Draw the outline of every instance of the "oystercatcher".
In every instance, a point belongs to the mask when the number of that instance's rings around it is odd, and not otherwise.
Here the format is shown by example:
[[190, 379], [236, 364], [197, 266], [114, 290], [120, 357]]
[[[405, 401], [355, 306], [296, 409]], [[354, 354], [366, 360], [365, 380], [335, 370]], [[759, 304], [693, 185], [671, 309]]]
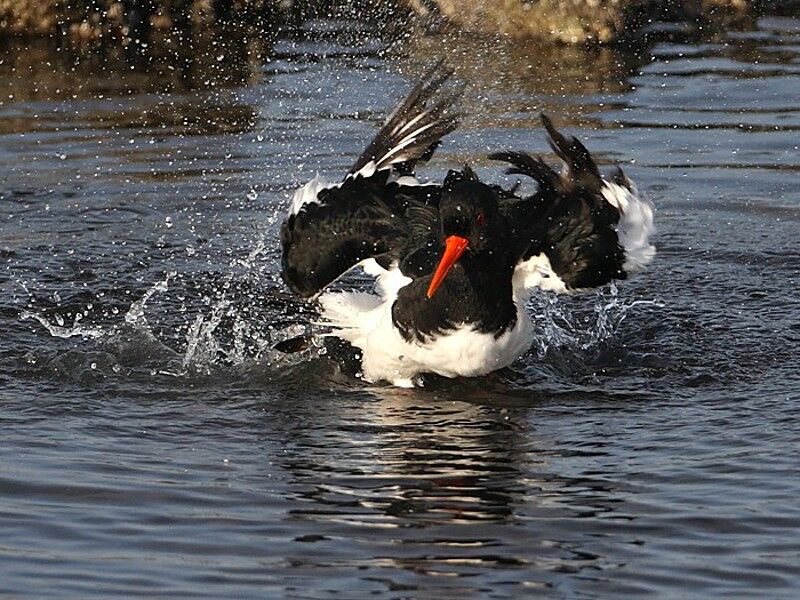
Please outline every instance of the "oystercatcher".
[[[435, 373], [446, 377], [479, 376], [507, 366], [525, 352], [532, 342], [532, 326], [524, 306], [535, 288], [564, 294], [591, 289], [640, 271], [654, 258], [655, 248], [648, 240], [653, 231], [653, 209], [619, 168], [610, 179], [603, 178], [586, 147], [575, 138], [561, 135], [546, 116], [540, 116], [553, 150], [564, 165], [561, 173], [525, 152], [499, 152], [488, 157], [511, 164], [506, 173], [528, 176], [539, 185], [535, 195], [519, 198], [514, 191], [481, 182], [470, 167], [449, 171], [442, 184], [420, 183], [414, 176], [414, 165], [429, 159], [443, 136], [455, 130], [460, 120], [455, 108], [460, 92], [445, 92], [450, 72], [439, 63], [429, 70], [392, 113], [342, 182], [331, 184], [317, 176], [295, 192], [281, 232], [283, 279], [297, 295], [318, 299], [331, 334], [360, 349], [363, 379], [413, 387], [421, 373]], [[357, 265], [376, 278], [376, 293], [325, 291], [327, 286]]]

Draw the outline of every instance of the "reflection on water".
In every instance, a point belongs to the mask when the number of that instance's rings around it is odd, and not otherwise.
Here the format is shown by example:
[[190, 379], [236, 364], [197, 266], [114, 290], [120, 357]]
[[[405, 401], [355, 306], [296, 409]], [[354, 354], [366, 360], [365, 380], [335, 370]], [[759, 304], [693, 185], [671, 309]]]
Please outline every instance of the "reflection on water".
[[[602, 441], [566, 451], [530, 422], [525, 408], [502, 408], [438, 398], [431, 394], [381, 388], [371, 390], [377, 397], [364, 403], [341, 398], [315, 404], [313, 420], [295, 419], [285, 436], [287, 449], [279, 463], [289, 474], [289, 484], [298, 501], [287, 513], [292, 522], [313, 533], [295, 539], [316, 548], [295, 559], [300, 567], [339, 572], [343, 566], [335, 541], [345, 534], [351, 542], [347, 560], [355, 567], [373, 572], [368, 579], [417, 589], [414, 575], [472, 577], [485, 575], [488, 569], [519, 570], [513, 585], [552, 588], [551, 577], [524, 572], [529, 568], [575, 573], [604, 566], [606, 558], [578, 548], [551, 525], [572, 517], [613, 519], [622, 500], [615, 492], [616, 484], [602, 475], [560, 476], [552, 467], [565, 457], [604, 457]], [[375, 537], [389, 536], [397, 546], [390, 555], [376, 554]], [[502, 542], [496, 535], [504, 530]]]
[[[326, 472], [335, 471], [346, 474], [347, 485], [316, 488], [311, 494], [315, 505], [332, 508], [338, 506], [346, 509], [343, 518], [360, 518], [350, 510], [352, 497], [345, 488], [370, 490], [368, 500], [358, 493], [360, 504], [371, 512], [385, 513], [387, 522], [398, 519], [423, 524], [445, 520], [456, 523], [472, 521], [507, 521], [512, 513], [512, 506], [521, 490], [516, 483], [523, 468], [521, 449], [526, 443], [501, 415], [493, 415], [476, 405], [442, 405], [430, 397], [424, 402], [416, 395], [404, 394], [382, 388], [375, 391], [380, 399], [369, 404], [368, 414], [364, 415], [364, 407], [355, 407], [359, 414], [344, 411], [336, 417], [344, 421], [335, 436], [325, 435], [325, 440], [296, 440], [303, 445], [320, 449], [320, 460], [297, 460], [297, 456], [287, 457], [285, 467], [298, 475], [298, 483], [309, 480], [316, 482]], [[335, 455], [335, 448], [344, 442], [358, 444], [361, 439], [370, 452], [348, 456], [345, 464]], [[330, 512], [319, 514], [299, 507], [293, 514], [325, 520], [330, 518]], [[385, 486], [374, 486], [384, 480]]]
[[64, 46], [50, 40], [6, 41], [5, 58], [0, 65], [0, 75], [10, 94], [16, 102], [49, 99], [66, 100], [121, 95], [176, 92], [207, 89], [212, 87], [244, 85], [258, 81], [262, 66], [271, 57], [274, 40], [271, 36], [231, 27], [220, 28], [183, 36], [177, 35], [137, 50], [133, 55], [123, 49], [102, 47]]
[[[588, 95], [605, 92], [623, 92], [631, 89], [626, 77], [634, 74], [637, 68], [648, 61], [650, 55], [623, 52], [611, 48], [589, 49], [569, 46], [563, 47], [550, 44], [528, 43], [507, 43], [502, 40], [461, 36], [432, 36], [412, 38], [408, 48], [403, 49], [417, 59], [430, 60], [439, 55], [444, 44], [449, 48], [448, 59], [455, 65], [457, 75], [483, 88], [483, 92], [493, 100], [505, 96], [514, 100], [517, 107], [525, 106], [526, 95], [552, 97], [552, 102], [577, 94]], [[478, 57], [492, 56], [492, 60], [474, 60]]]
[[[699, 40], [674, 32], [635, 53], [548, 48], [443, 35], [404, 37], [343, 21], [317, 21], [271, 41], [233, 33], [154, 47], [146, 62], [132, 65], [130, 56], [35, 45], [11, 48], [0, 64], [0, 308], [4, 335], [0, 342], [0, 496], [0, 593], [14, 596], [407, 597], [591, 597], [796, 596], [798, 509], [796, 352], [800, 337], [797, 132], [800, 125], [797, 19], [768, 19], [752, 31]], [[347, 168], [392, 103], [442, 47], [467, 85], [464, 128], [445, 142], [424, 175], [434, 176], [470, 160], [486, 179], [502, 180], [501, 168], [481, 157], [500, 148], [528, 149], [552, 159], [536, 118], [543, 109], [583, 139], [603, 164], [620, 162], [657, 204], [659, 256], [650, 274], [587, 297], [534, 299], [530, 307], [539, 333], [531, 351], [509, 370], [476, 380], [429, 379], [421, 390], [365, 386], [338, 347], [315, 340], [293, 355], [271, 349], [276, 342], [315, 332], [316, 309], [291, 297], [279, 280], [276, 236], [290, 189], [317, 173], [335, 178]]]

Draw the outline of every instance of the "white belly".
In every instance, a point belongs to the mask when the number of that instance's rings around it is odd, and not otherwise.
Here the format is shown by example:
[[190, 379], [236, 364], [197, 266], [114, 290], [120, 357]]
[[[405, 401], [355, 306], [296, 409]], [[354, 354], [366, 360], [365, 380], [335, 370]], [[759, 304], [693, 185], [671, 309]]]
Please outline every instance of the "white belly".
[[414, 377], [423, 373], [433, 373], [447, 377], [480, 376], [508, 366], [529, 348], [532, 340], [530, 319], [523, 308], [517, 307], [517, 319], [514, 326], [497, 337], [492, 334], [478, 332], [469, 324], [443, 333], [422, 342], [405, 340], [392, 322], [391, 308], [398, 289], [410, 281], [398, 273], [389, 271], [379, 283], [383, 296], [356, 292], [328, 293], [319, 298], [324, 310], [324, 321], [333, 328], [332, 334], [345, 340], [362, 351], [362, 376], [369, 381], [388, 381], [396, 385], [406, 387], [414, 386]]

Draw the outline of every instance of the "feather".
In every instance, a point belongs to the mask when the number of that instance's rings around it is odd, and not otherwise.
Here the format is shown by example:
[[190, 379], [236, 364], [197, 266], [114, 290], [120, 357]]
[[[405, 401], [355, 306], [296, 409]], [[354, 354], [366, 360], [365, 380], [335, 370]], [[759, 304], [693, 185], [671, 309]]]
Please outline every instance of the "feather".
[[452, 75], [452, 69], [444, 66], [444, 60], [440, 60], [429, 69], [404, 100], [397, 105], [374, 138], [351, 168], [349, 173], [356, 173], [370, 163], [374, 163], [377, 170], [396, 166], [400, 173], [412, 173], [416, 163], [428, 160], [443, 137], [457, 128], [460, 117], [454, 110], [464, 88], [459, 88], [448, 94], [439, 94], [440, 90]]

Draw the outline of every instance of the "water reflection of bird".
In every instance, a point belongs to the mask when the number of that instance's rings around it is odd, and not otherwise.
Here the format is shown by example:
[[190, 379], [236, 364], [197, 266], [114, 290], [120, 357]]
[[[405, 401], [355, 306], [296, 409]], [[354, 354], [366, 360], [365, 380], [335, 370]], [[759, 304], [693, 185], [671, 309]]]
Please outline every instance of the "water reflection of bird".
[[[342, 182], [333, 185], [317, 177], [296, 191], [281, 231], [284, 279], [293, 291], [304, 297], [318, 297], [333, 334], [361, 350], [363, 378], [410, 387], [420, 373], [434, 373], [448, 377], [483, 375], [513, 363], [531, 344], [531, 324], [524, 305], [534, 288], [560, 293], [590, 289], [642, 270], [656, 253], [648, 239], [653, 230], [653, 207], [639, 196], [634, 185], [619, 169], [609, 181], [603, 178], [587, 149], [577, 139], [564, 137], [543, 114], [542, 119], [551, 147], [564, 164], [560, 175], [541, 160], [521, 152], [500, 152], [489, 157], [512, 164], [508, 172], [527, 176], [538, 182], [538, 192], [522, 199], [513, 191], [481, 182], [469, 167], [448, 173], [442, 185], [419, 182], [413, 175], [415, 165], [430, 158], [442, 137], [457, 128], [458, 116], [453, 109], [459, 94], [442, 91], [450, 73], [439, 64], [433, 67], [396, 108]], [[357, 264], [377, 279], [377, 294], [358, 292], [320, 292]]]

